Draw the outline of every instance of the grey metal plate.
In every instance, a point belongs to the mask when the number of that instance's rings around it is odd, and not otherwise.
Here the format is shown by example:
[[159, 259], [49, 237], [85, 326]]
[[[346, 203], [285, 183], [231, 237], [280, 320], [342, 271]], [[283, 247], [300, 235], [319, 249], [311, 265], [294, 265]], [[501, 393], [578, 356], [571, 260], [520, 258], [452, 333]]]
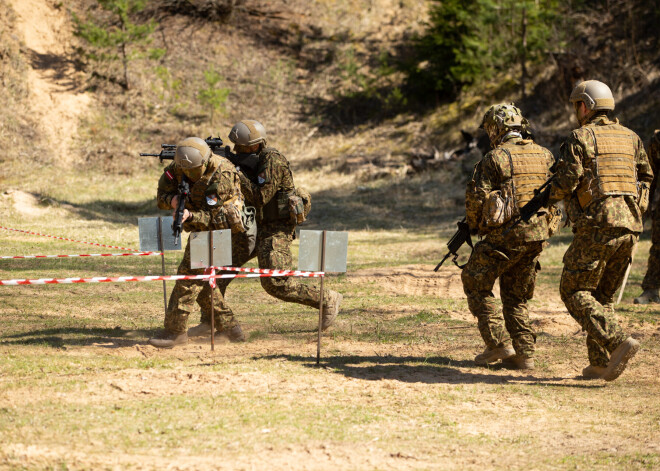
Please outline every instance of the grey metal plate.
[[191, 269], [206, 268], [212, 266], [231, 266], [232, 262], [231, 237], [231, 229], [213, 231], [213, 259], [212, 264], [209, 248], [209, 231], [191, 233], [190, 238], [191, 260]]
[[326, 241], [325, 268], [321, 268], [321, 258], [323, 231], [301, 230], [299, 236], [300, 242], [298, 262], [298, 269], [302, 271], [324, 271], [327, 273], [344, 273], [347, 269], [347, 260], [348, 232], [330, 231], [326, 231]]
[[[158, 242], [158, 223], [159, 217], [147, 217], [138, 219], [140, 250], [144, 252], [150, 251], [155, 252], [160, 250]], [[171, 228], [173, 220], [172, 216], [162, 217], [162, 232], [164, 251], [181, 250], [181, 238], [175, 243]]]

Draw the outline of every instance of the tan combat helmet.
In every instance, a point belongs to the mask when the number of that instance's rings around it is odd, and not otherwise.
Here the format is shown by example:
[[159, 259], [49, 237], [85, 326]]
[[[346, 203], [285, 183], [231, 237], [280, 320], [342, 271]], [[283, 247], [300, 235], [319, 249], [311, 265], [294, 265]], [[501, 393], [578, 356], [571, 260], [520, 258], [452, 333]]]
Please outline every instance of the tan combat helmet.
[[174, 163], [180, 167], [185, 175], [193, 181], [197, 181], [204, 173], [206, 164], [209, 162], [212, 154], [211, 150], [204, 140], [198, 137], [188, 137], [177, 144]]
[[266, 131], [263, 125], [259, 122], [255, 120], [242, 120], [233, 126], [229, 134], [229, 138], [236, 146], [247, 147], [259, 144], [266, 146]]
[[483, 118], [480, 128], [485, 130], [488, 135], [493, 146], [498, 145], [503, 136], [509, 132], [514, 131], [522, 132], [528, 130], [529, 126], [528, 120], [524, 118], [520, 110], [512, 103], [508, 104], [500, 104], [492, 105], [486, 112]]
[[574, 104], [578, 102], [584, 102], [586, 106], [590, 111], [607, 110], [614, 110], [615, 106], [613, 95], [610, 88], [605, 83], [595, 80], [588, 80], [580, 83], [574, 88], [570, 96], [570, 102]]

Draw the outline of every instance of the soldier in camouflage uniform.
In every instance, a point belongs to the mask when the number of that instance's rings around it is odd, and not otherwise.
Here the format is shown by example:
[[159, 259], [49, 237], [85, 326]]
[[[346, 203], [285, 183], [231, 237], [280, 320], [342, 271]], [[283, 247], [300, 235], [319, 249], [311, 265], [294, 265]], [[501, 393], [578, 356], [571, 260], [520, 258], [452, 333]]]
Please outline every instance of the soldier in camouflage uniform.
[[[543, 185], [550, 176], [554, 158], [550, 151], [522, 137], [529, 123], [512, 103], [490, 106], [483, 119], [482, 126], [490, 138], [493, 149], [476, 165], [466, 192], [466, 220], [472, 232], [476, 232], [484, 238], [474, 246], [474, 250], [462, 272], [462, 281], [470, 310], [477, 319], [479, 330], [486, 346], [485, 350], [474, 358], [477, 365], [485, 365], [501, 359], [506, 366], [518, 369], [533, 369], [536, 336], [529, 322], [527, 303], [533, 296], [539, 258], [550, 230], [549, 225], [558, 223], [558, 212], [544, 209], [532, 217], [528, 223], [521, 223], [511, 228], [520, 208], [534, 196], [534, 190]], [[499, 278], [502, 307], [500, 314], [492, 291], [495, 281]]]
[[[647, 271], [642, 283], [643, 294], [633, 300], [635, 304], [660, 303], [660, 204], [656, 203], [652, 209], [652, 243], [649, 254]], [[654, 182], [651, 187], [650, 199], [655, 201], [654, 194], [657, 187], [657, 177], [660, 166], [660, 130], [656, 130], [651, 140], [648, 150], [648, 157], [654, 173]]]
[[[166, 168], [158, 183], [157, 202], [160, 209], [176, 209], [178, 202], [178, 186], [182, 179], [187, 179], [190, 185], [190, 195], [183, 214], [183, 228], [186, 232], [216, 230], [231, 228], [233, 232], [239, 233], [244, 231], [241, 220], [235, 216], [242, 210], [243, 202], [238, 175], [233, 164], [221, 156], [213, 155], [207, 144], [201, 138], [193, 137], [181, 141], [177, 146], [174, 162]], [[207, 280], [178, 280], [173, 289], [167, 308], [164, 325], [165, 329], [149, 341], [151, 345], [161, 348], [168, 348], [187, 343], [187, 320], [196, 300], [202, 311], [211, 314], [211, 288]], [[241, 329], [232, 312], [224, 306], [223, 296], [216, 296], [214, 307], [218, 331], [226, 331], [231, 341], [241, 341], [245, 338]], [[186, 245], [183, 259], [177, 271], [177, 275], [192, 275], [203, 274], [204, 269], [190, 269], [190, 240]]]
[[561, 278], [560, 293], [568, 311], [587, 333], [587, 344], [589, 364], [583, 371], [583, 377], [591, 379], [602, 378], [610, 382], [618, 377], [639, 348], [639, 343], [624, 333], [614, 317], [613, 297], [621, 285], [642, 228], [642, 216], [648, 205], [649, 189], [653, 173], [641, 140], [636, 134], [608, 117], [608, 112], [614, 109], [614, 99], [608, 86], [602, 82], [591, 80], [579, 84], [571, 94], [570, 100], [574, 105], [577, 119], [581, 127], [573, 131], [563, 144], [549, 198], [550, 202], [563, 200], [573, 227], [574, 238], [563, 258], [564, 267]]
[[[303, 204], [295, 187], [288, 160], [277, 150], [267, 146], [265, 127], [259, 122], [254, 120], [243, 120], [235, 125], [230, 132], [229, 138], [234, 144], [235, 153], [246, 162], [239, 173], [242, 191], [247, 204], [257, 208], [257, 227], [256, 250], [252, 252], [240, 248], [235, 249], [234, 265], [242, 266], [256, 255], [260, 269], [293, 269], [291, 246], [295, 233], [296, 221], [292, 203], [297, 201], [299, 210]], [[262, 286], [268, 294], [284, 301], [297, 303], [312, 307], [318, 307], [320, 302], [320, 292], [317, 288], [304, 284], [292, 277], [260, 277]], [[326, 330], [333, 322], [338, 313], [343, 296], [338, 292], [331, 290], [325, 290], [322, 314], [322, 330]], [[190, 334], [208, 330], [210, 319], [203, 311], [200, 325], [191, 329]], [[231, 280], [221, 280], [223, 293]]]

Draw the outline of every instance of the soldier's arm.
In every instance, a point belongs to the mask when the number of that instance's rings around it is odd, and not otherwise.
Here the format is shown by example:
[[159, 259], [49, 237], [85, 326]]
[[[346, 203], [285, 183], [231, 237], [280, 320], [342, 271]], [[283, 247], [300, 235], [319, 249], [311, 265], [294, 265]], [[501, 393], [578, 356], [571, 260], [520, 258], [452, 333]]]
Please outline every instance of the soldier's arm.
[[194, 231], [207, 230], [211, 229], [211, 223], [218, 213], [222, 211], [223, 203], [235, 197], [241, 198], [241, 194], [239, 184], [236, 178], [236, 172], [225, 170], [219, 170], [214, 176], [209, 183], [206, 196], [215, 197], [216, 204], [212, 206], [204, 206], [205, 209], [194, 211], [189, 211], [189, 216], [184, 225], [184, 229], [190, 232]]
[[654, 176], [654, 171], [650, 162], [647, 154], [644, 148], [642, 141], [637, 136], [636, 143], [636, 152], [637, 174], [639, 181], [646, 182], [650, 184], [653, 180]]
[[157, 199], [157, 205], [159, 209], [167, 210], [172, 209], [171, 202], [174, 197], [178, 194], [178, 183], [175, 176], [174, 169], [174, 164], [172, 163], [166, 167], [158, 182]]
[[264, 163], [265, 165], [258, 170], [258, 190], [255, 194], [255, 204], [261, 207], [265, 206], [274, 196], [280, 187], [282, 177], [281, 170], [286, 167], [285, 162], [283, 162], [284, 157], [274, 152]]
[[476, 165], [472, 178], [467, 186], [466, 193], [466, 220], [471, 230], [478, 230], [481, 221], [484, 201], [489, 192], [493, 190], [495, 182], [492, 180], [498, 180], [498, 172], [491, 157], [493, 154], [488, 154]]
[[241, 191], [244, 198], [248, 205], [253, 206], [259, 206], [258, 203], [259, 200], [257, 196], [259, 192], [259, 187], [255, 184], [241, 172], [239, 172], [240, 184]]
[[557, 160], [555, 168], [555, 177], [551, 185], [549, 201], [551, 204], [562, 200], [571, 195], [577, 187], [584, 173], [584, 169], [582, 163], [585, 153], [584, 145], [576, 138], [574, 132], [561, 146], [559, 159]]

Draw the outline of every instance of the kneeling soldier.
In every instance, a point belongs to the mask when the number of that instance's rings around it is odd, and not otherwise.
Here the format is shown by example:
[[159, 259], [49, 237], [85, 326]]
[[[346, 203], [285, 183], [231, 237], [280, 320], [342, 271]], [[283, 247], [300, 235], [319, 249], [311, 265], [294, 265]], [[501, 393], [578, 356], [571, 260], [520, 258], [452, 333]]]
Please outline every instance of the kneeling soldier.
[[[243, 206], [243, 202], [238, 175], [233, 164], [223, 157], [214, 154], [202, 138], [192, 137], [180, 142], [177, 146], [174, 162], [167, 167], [159, 180], [157, 196], [159, 209], [176, 209], [178, 202], [177, 188], [180, 182], [185, 179], [190, 183], [190, 196], [186, 204], [183, 216], [183, 229], [188, 232], [217, 230], [231, 228], [233, 232], [243, 232], [242, 221], [239, 214]], [[163, 331], [148, 341], [151, 345], [161, 348], [170, 348], [188, 342], [187, 320], [196, 300], [203, 313], [208, 313], [210, 320], [211, 302], [211, 288], [208, 280], [177, 280], [171, 295], [166, 312]], [[231, 341], [243, 341], [244, 337], [241, 328], [230, 310], [226, 308], [221, 295], [215, 297], [214, 307], [217, 330], [226, 333]], [[190, 269], [190, 239], [185, 248], [183, 259], [177, 270], [177, 275], [194, 275], [203, 274], [204, 269]]]
[[[481, 126], [489, 136], [493, 149], [476, 166], [466, 191], [466, 220], [472, 230], [484, 238], [474, 246], [474, 250], [462, 272], [462, 279], [470, 310], [477, 319], [479, 330], [486, 346], [485, 350], [474, 358], [476, 365], [485, 365], [502, 359], [506, 366], [518, 369], [533, 369], [536, 336], [529, 322], [527, 303], [533, 296], [537, 271], [541, 267], [538, 263], [545, 241], [559, 224], [560, 214], [555, 208], [540, 211], [528, 221], [514, 225], [513, 219], [519, 214], [519, 210], [534, 196], [534, 190], [542, 186], [551, 175], [554, 158], [550, 151], [523, 137], [527, 132], [528, 122], [513, 104], [500, 104], [489, 107]], [[492, 289], [498, 277], [503, 308], [499, 312]]]

